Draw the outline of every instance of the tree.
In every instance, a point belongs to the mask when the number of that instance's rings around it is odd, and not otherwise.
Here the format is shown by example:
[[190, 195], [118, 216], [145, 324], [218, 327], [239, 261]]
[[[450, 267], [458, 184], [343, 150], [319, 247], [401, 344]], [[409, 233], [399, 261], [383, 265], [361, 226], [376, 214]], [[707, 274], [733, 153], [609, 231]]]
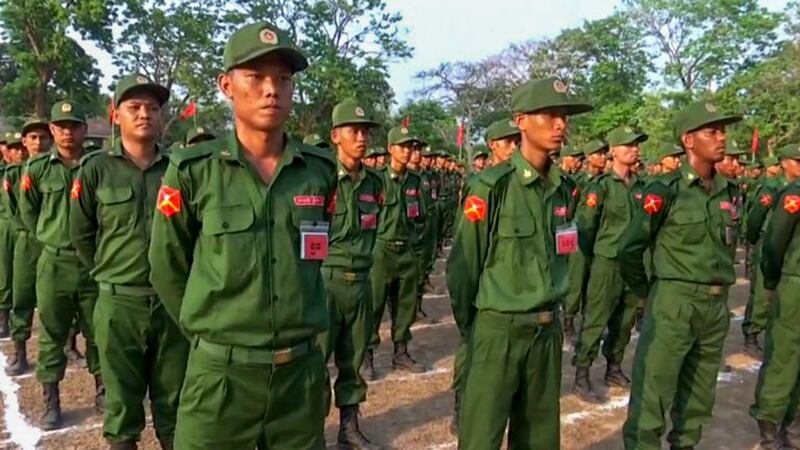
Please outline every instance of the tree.
[[41, 116], [46, 115], [55, 95], [72, 97], [79, 101], [86, 101], [96, 96], [99, 75], [93, 60], [70, 35], [75, 33], [98, 44], [101, 48], [110, 49], [112, 39], [110, 26], [115, 16], [110, 0], [83, 0], [75, 2], [65, 2], [58, 0], [0, 0], [0, 21], [3, 25], [3, 36], [7, 42], [5, 48], [14, 64], [17, 78], [3, 85], [0, 91], [0, 101], [3, 113], [9, 115], [20, 115], [32, 113]]
[[424, 99], [407, 103], [398, 110], [395, 122], [400, 123], [404, 118], [408, 117], [411, 129], [422, 138], [426, 140], [432, 149], [451, 149], [456, 138], [457, 118], [442, 107], [439, 102]]

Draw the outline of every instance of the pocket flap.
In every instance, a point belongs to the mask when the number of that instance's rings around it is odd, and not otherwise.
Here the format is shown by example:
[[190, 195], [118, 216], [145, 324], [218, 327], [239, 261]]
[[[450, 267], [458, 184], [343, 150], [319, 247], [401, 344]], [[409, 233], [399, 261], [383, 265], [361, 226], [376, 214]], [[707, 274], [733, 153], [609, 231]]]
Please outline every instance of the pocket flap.
[[248, 229], [254, 224], [254, 214], [252, 208], [248, 205], [236, 205], [234, 206], [225, 206], [209, 210], [203, 217], [202, 230], [204, 234], [214, 235], [240, 232]]
[[121, 187], [104, 187], [97, 190], [96, 195], [99, 202], [105, 204], [111, 204], [127, 202], [131, 199], [133, 195], [132, 188], [128, 186]]

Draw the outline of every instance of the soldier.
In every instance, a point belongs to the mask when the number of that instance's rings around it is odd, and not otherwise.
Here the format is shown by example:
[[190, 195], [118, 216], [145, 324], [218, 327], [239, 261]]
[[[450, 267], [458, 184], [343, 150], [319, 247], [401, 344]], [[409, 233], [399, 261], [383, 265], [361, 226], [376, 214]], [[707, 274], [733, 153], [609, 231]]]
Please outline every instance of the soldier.
[[[574, 344], [576, 336], [574, 321], [577, 314], [582, 308], [584, 285], [583, 279], [585, 272], [586, 258], [580, 249], [569, 256], [569, 290], [564, 299], [564, 306], [563, 329], [565, 338]], [[560, 151], [562, 171], [569, 175], [577, 187], [581, 178], [587, 174], [579, 169], [582, 165], [583, 150], [571, 145], [566, 145]]]
[[324, 140], [323, 140], [319, 134], [313, 133], [315, 134], [310, 134], [305, 136], [303, 140], [303, 144], [325, 149], [329, 149], [330, 145]]
[[121, 134], [110, 151], [86, 155], [71, 190], [70, 227], [71, 240], [83, 264], [91, 268], [91, 275], [100, 288], [94, 315], [95, 332], [106, 391], [106, 409], [102, 434], [112, 450], [135, 450], [141, 433], [145, 426], [144, 397], [149, 392], [154, 428], [162, 449], [172, 450], [177, 408], [190, 344], [167, 312], [149, 282], [150, 268], [145, 251], [150, 241], [154, 205], [161, 181], [169, 161], [156, 144], [160, 131], [161, 108], [169, 99], [169, 90], [135, 73], [119, 79], [115, 89], [113, 119]]
[[475, 146], [472, 151], [472, 173], [479, 173], [487, 167], [487, 164], [490, 154], [488, 150], [485, 146]]
[[[30, 337], [36, 301], [36, 268], [38, 259], [41, 253], [41, 246], [30, 231], [26, 228], [20, 219], [18, 205], [18, 186], [23, 164], [10, 165], [6, 170], [3, 185], [3, 201], [5, 210], [16, 231], [14, 243], [13, 266], [21, 269], [12, 272], [12, 286], [11, 335], [15, 349], [15, 354], [11, 363], [6, 369], [6, 374], [13, 376], [20, 375], [28, 371], [27, 348], [27, 341]], [[33, 118], [27, 121], [22, 127], [22, 142], [30, 159], [42, 153], [49, 151], [52, 140], [46, 120]]]
[[469, 335], [469, 372], [459, 419], [459, 444], [461, 449], [499, 449], [508, 423], [508, 448], [558, 449], [560, 445], [559, 422], [559, 397], [561, 374], [562, 337], [557, 305], [567, 290], [567, 255], [577, 250], [577, 229], [572, 220], [574, 209], [574, 184], [552, 163], [549, 155], [560, 149], [567, 130], [567, 116], [592, 110], [590, 106], [567, 96], [567, 85], [557, 79], [530, 80], [516, 89], [512, 96], [512, 110], [515, 122], [521, 131], [522, 145], [506, 164], [495, 166], [481, 174], [464, 203], [463, 212], [447, 267], [447, 282], [452, 300], [453, 312], [462, 338]]
[[660, 167], [660, 173], [665, 174], [672, 173], [680, 169], [681, 163], [681, 156], [684, 155], [684, 151], [682, 147], [672, 144], [665, 144], [658, 151], [657, 155]]
[[[0, 205], [3, 209], [0, 209], [0, 338], [6, 338], [10, 336], [9, 322], [12, 305], [13, 260], [14, 240], [14, 228], [12, 223], [9, 219], [8, 211], [5, 210], [6, 205]], [[2, 148], [3, 161], [0, 165], [0, 173], [4, 173], [9, 165], [13, 164], [11, 154], [19, 152], [20, 148], [24, 149], [22, 142], [22, 136], [20, 132], [10, 132], [6, 134]]]
[[158, 196], [149, 254], [150, 280], [166, 310], [192, 342], [177, 418], [174, 448], [184, 450], [226, 450], [277, 447], [295, 450], [323, 448], [326, 410], [327, 374], [324, 356], [318, 345], [318, 335], [330, 327], [320, 263], [327, 257], [329, 219], [333, 211], [336, 180], [335, 164], [330, 151], [303, 144], [284, 133], [284, 126], [292, 110], [294, 75], [309, 65], [286, 32], [262, 21], [238, 28], [227, 41], [223, 57], [224, 72], [217, 77], [220, 90], [232, 104], [235, 129], [226, 136], [172, 154]]
[[194, 127], [187, 132], [185, 143], [185, 147], [190, 147], [201, 142], [203, 142], [216, 139], [216, 136], [202, 127]]
[[736, 180], [740, 167], [739, 159], [741, 155], [746, 155], [746, 151], [740, 149], [735, 141], [726, 142], [725, 156], [723, 160], [715, 164], [715, 170], [719, 173], [731, 180]]
[[362, 158], [362, 162], [366, 167], [373, 168], [375, 167], [376, 161], [375, 148], [370, 148], [372, 149], [367, 150], [364, 157]]
[[45, 405], [42, 420], [44, 429], [51, 430], [61, 427], [61, 415], [59, 384], [64, 377], [67, 361], [64, 350], [75, 316], [86, 341], [86, 356], [88, 368], [95, 378], [95, 409], [102, 413], [104, 392], [94, 338], [92, 319], [97, 293], [97, 285], [91, 278], [89, 270], [78, 257], [69, 237], [70, 188], [84, 153], [83, 144], [87, 128], [85, 118], [79, 106], [70, 100], [57, 102], [52, 108], [49, 128], [56, 147], [53, 151], [40, 154], [30, 159], [21, 176], [18, 204], [20, 218], [26, 229], [31, 230], [44, 248], [37, 264], [36, 296], [40, 322], [39, 337], [39, 350], [36, 371], [37, 380], [43, 385]]
[[334, 386], [335, 404], [339, 410], [340, 422], [337, 442], [341, 448], [363, 450], [378, 449], [360, 432], [358, 420], [359, 405], [366, 400], [367, 384], [359, 372], [367, 349], [373, 326], [372, 292], [369, 276], [378, 223], [378, 213], [383, 189], [381, 179], [378, 173], [363, 166], [361, 160], [369, 145], [369, 132], [380, 125], [367, 115], [364, 109], [356, 100], [346, 99], [334, 107], [332, 115], [332, 129], [330, 138], [335, 147], [337, 156], [337, 185], [335, 209], [332, 217], [328, 257], [323, 264], [322, 272], [326, 288], [330, 318], [329, 331], [322, 334], [320, 339], [327, 361], [333, 353], [338, 373]]
[[492, 167], [510, 159], [514, 151], [518, 148], [520, 141], [520, 132], [513, 120], [502, 119], [492, 123], [486, 130], [485, 140], [491, 152], [490, 163]]
[[[714, 171], [714, 165], [725, 157], [725, 126], [742, 120], [739, 116], [720, 114], [712, 103], [693, 102], [676, 114], [674, 121], [675, 136], [687, 153], [687, 161], [678, 171], [658, 178], [646, 187], [642, 202], [623, 236], [618, 255], [622, 279], [640, 298], [648, 298], [641, 334], [636, 351], [628, 417], [623, 429], [625, 449], [659, 449], [666, 424], [664, 414], [669, 410], [673, 426], [667, 438], [673, 449], [693, 448], [700, 441], [702, 426], [710, 419], [714, 401], [717, 375], [729, 322], [726, 300], [729, 287], [736, 281], [731, 250], [738, 225], [738, 190], [735, 184]], [[648, 246], [653, 248], [653, 274], [648, 280], [643, 255]]]
[[417, 256], [418, 274], [417, 305], [416, 309], [418, 316], [427, 317], [422, 307], [422, 303], [429, 272], [429, 261], [432, 257], [431, 253], [435, 248], [435, 237], [432, 233], [432, 229], [435, 224], [435, 206], [432, 198], [430, 186], [423, 177], [421, 172], [422, 150], [428, 144], [422, 141], [415, 144], [412, 150], [406, 167], [408, 171], [420, 177], [421, 181], [420, 194], [420, 203], [424, 211], [424, 223], [414, 235], [412, 240], [414, 251]]
[[[800, 288], [800, 260], [797, 249], [800, 212], [800, 185], [796, 182], [800, 176], [800, 144], [794, 143], [781, 148], [776, 151], [789, 185], [778, 193], [764, 192], [760, 198], [768, 195], [773, 196], [775, 204], [770, 222], [764, 235], [762, 268], [763, 286], [774, 305], [767, 330], [766, 346], [768, 350], [761, 368], [755, 392], [755, 402], [750, 409], [750, 415], [757, 420], [761, 436], [760, 449], [769, 450], [781, 448], [793, 449], [800, 448], [800, 416], [796, 400], [797, 385], [800, 380], [800, 348], [797, 344], [800, 335], [797, 328], [800, 312], [797, 308], [797, 293]], [[753, 208], [759, 208], [761, 200]]]
[[374, 153], [375, 159], [375, 169], [382, 170], [386, 167], [386, 159], [387, 153], [385, 149], [380, 148], [376, 148]]
[[582, 164], [581, 160], [583, 153], [581, 149], [570, 145], [566, 145], [559, 151], [560, 163], [560, 168], [566, 175], [574, 175], [579, 171]]
[[622, 281], [617, 256], [620, 239], [641, 201], [644, 182], [630, 171], [639, 160], [639, 145], [649, 139], [646, 134], [634, 131], [631, 127], [620, 127], [611, 131], [606, 138], [614, 164], [611, 170], [595, 178], [581, 194], [582, 200], [578, 209], [577, 217], [580, 230], [582, 252], [591, 259], [591, 265], [581, 327], [573, 361], [576, 371], [573, 392], [586, 401], [598, 401], [602, 397], [592, 389], [589, 376], [591, 367], [603, 339], [603, 354], [608, 362], [604, 379], [609, 386], [626, 387], [631, 383], [621, 369], [625, 348], [629, 342], [640, 300]]
[[586, 143], [582, 148], [586, 160], [585, 168], [586, 176], [578, 180], [579, 184], [579, 187], [585, 187], [592, 179], [605, 171], [606, 159], [606, 155], [608, 151], [608, 144], [599, 139], [595, 139]]

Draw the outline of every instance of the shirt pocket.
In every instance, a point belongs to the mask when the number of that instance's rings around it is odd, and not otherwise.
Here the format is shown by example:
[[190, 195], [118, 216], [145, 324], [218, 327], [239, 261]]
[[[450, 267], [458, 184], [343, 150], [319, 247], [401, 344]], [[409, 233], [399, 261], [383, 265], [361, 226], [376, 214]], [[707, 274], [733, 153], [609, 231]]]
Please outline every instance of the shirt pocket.
[[202, 243], [200, 250], [203, 256], [196, 259], [209, 262], [215, 275], [224, 280], [223, 284], [237, 289], [245, 285], [252, 277], [252, 271], [256, 261], [256, 245], [254, 237], [254, 228], [255, 216], [251, 205], [226, 205], [219, 207], [213, 207], [203, 212], [201, 229]]
[[101, 223], [107, 227], [113, 227], [130, 224], [134, 219], [137, 212], [133, 201], [133, 189], [129, 186], [122, 186], [120, 187], [101, 187], [96, 192], [96, 197], [98, 202], [101, 206]]
[[61, 204], [65, 199], [65, 185], [56, 181], [44, 181], [39, 185], [39, 190], [42, 195], [41, 210], [37, 225], [37, 235], [42, 236], [48, 227], [47, 223], [54, 223], [57, 219], [58, 214], [61, 209]]
[[359, 229], [363, 232], [375, 232], [378, 225], [378, 215], [379, 209], [376, 203], [362, 201], [358, 201], [359, 218], [358, 216], [359, 224]]
[[678, 234], [681, 238], [682, 242], [687, 245], [697, 245], [702, 244], [707, 236], [706, 217], [705, 213], [702, 211], [688, 209], [676, 211], [671, 220], [678, 229]]

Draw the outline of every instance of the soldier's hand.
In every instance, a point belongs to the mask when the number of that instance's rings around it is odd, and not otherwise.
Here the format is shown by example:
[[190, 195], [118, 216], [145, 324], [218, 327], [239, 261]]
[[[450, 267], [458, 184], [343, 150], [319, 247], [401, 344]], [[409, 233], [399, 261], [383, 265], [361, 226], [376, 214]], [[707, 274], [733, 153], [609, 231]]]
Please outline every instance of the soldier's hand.
[[765, 299], [767, 303], [771, 303], [774, 298], [775, 298], [776, 294], [775, 290], [765, 290]]

